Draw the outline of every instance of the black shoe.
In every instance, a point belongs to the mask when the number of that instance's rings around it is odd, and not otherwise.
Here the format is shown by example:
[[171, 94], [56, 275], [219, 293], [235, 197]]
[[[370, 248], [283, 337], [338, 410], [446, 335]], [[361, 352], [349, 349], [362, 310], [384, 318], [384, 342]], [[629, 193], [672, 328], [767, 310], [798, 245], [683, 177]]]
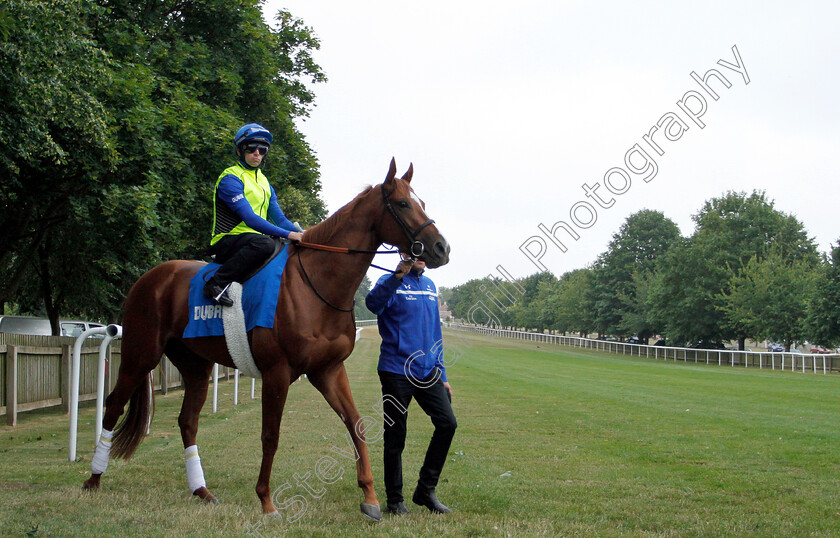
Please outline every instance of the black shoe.
[[385, 512], [393, 515], [405, 515], [410, 514], [410, 512], [402, 501], [396, 503], [387, 503], [386, 507]]
[[215, 303], [224, 306], [233, 306], [233, 301], [228, 294], [227, 290], [230, 284], [223, 287], [213, 279], [209, 279], [206, 283], [203, 289], [204, 296], [210, 299]]
[[427, 508], [433, 513], [442, 514], [451, 512], [451, 510], [439, 501], [436, 496], [434, 490], [424, 491], [419, 486], [415, 490], [412, 499], [414, 503]]

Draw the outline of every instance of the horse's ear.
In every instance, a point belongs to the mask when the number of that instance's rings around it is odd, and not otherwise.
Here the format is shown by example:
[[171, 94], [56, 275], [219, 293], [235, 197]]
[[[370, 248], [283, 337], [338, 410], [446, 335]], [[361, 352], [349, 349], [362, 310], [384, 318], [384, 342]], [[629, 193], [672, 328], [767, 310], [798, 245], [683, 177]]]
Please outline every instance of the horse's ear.
[[410, 165], [408, 169], [401, 179], [407, 182], [408, 184], [411, 180], [413, 175], [413, 163], [410, 163]]
[[387, 176], [384, 183], [392, 182], [394, 179], [396, 175], [396, 170], [397, 172], [395, 159], [393, 156], [392, 158]]

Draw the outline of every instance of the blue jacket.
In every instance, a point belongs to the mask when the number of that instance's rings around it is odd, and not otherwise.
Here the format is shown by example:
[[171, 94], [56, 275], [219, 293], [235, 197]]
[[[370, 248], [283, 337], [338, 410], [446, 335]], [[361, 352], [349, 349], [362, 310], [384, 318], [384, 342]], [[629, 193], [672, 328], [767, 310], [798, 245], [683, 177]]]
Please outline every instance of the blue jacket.
[[368, 309], [378, 316], [378, 327], [382, 340], [378, 370], [412, 377], [421, 381], [433, 373], [436, 367], [440, 369], [441, 381], [447, 381], [443, 359], [443, 345], [438, 305], [438, 296], [435, 284], [427, 277], [410, 272], [400, 279], [391, 274], [382, 276], [366, 297], [365, 302]]

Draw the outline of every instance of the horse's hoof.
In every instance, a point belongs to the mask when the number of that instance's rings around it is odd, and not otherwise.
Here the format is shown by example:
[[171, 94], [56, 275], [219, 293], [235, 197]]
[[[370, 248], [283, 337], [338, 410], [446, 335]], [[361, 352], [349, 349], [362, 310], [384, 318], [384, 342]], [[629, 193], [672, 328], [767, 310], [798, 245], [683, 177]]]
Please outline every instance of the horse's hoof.
[[361, 512], [366, 516], [370, 518], [375, 521], [381, 521], [382, 518], [380, 506], [378, 504], [362, 503], [360, 505]]
[[283, 519], [281, 514], [279, 511], [275, 510], [275, 511], [264, 514], [265, 517], [270, 517], [279, 519]]
[[203, 504], [219, 504], [219, 502], [215, 496], [205, 487], [202, 487], [193, 492], [193, 495], [199, 497]]
[[100, 479], [101, 475], [94, 475], [83, 483], [82, 490], [89, 491], [98, 490], [100, 487]]

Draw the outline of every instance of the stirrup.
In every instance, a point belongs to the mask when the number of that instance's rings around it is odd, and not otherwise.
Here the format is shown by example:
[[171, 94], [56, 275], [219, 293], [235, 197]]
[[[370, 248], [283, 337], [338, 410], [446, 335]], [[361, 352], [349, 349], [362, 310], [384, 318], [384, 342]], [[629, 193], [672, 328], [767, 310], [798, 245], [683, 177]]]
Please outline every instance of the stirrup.
[[221, 297], [225, 295], [231, 284], [232, 283], [228, 283], [221, 291], [218, 295], [216, 295], [213, 299], [217, 304], [221, 304]]

